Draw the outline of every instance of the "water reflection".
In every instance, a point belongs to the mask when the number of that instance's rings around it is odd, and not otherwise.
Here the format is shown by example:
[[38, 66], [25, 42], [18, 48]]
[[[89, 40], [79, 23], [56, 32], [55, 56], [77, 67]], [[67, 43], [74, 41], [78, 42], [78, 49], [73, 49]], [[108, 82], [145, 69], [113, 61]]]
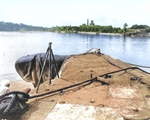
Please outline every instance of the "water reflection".
[[87, 43], [86, 48], [88, 48], [88, 40], [89, 42], [88, 37], [89, 35], [87, 33]]
[[123, 38], [123, 46], [122, 44], [123, 48], [123, 53], [125, 53], [126, 49], [126, 36], [121, 37]]

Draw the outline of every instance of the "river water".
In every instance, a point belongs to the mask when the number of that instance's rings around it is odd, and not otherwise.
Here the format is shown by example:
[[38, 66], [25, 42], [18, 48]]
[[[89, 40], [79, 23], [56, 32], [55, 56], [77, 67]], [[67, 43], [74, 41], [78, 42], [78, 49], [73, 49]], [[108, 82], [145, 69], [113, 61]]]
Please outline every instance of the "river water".
[[[44, 32], [0, 32], [0, 80], [14, 80], [21, 79], [17, 73], [14, 66], [16, 60], [21, 57], [27, 55], [46, 52], [48, 45], [49, 42], [52, 42], [52, 46], [53, 52], [54, 54], [67, 55], [83, 53], [87, 51], [92, 48], [100, 48], [101, 52], [105, 54], [109, 55], [117, 59], [119, 59], [125, 62], [136, 64], [144, 66], [150, 66], [150, 61], [149, 63], [150, 57], [150, 38], [135, 38], [119, 36], [105, 35], [80, 34], [72, 33], [68, 33], [64, 34], [60, 33]], [[144, 69], [149, 72], [150, 72], [150, 69]]]

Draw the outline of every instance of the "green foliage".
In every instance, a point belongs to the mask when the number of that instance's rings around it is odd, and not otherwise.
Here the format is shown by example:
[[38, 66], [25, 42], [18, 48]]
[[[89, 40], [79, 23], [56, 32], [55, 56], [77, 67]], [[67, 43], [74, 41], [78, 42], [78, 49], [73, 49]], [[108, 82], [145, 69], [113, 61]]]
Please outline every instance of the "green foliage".
[[150, 29], [150, 27], [147, 25], [138, 25], [136, 24], [132, 26], [131, 29]]
[[123, 30], [118, 30], [118, 33], [122, 34], [123, 32]]
[[91, 26], [95, 25], [93, 20], [92, 19], [90, 25], [93, 25]]
[[53, 32], [63, 31], [66, 32], [74, 32], [78, 33], [79, 31], [83, 32], [81, 31], [86, 32], [96, 32], [97, 34], [102, 33], [118, 33], [122, 34], [123, 32], [124, 31], [120, 28], [114, 28], [111, 26], [107, 26], [93, 25], [89, 25], [83, 24], [78, 27], [79, 26], [63, 26], [57, 27], [59, 26], [55, 27], [54, 27], [50, 30]]
[[73, 32], [78, 33], [79, 31], [84, 32], [96, 32], [96, 34], [103, 33], [118, 33], [122, 34], [124, 32], [133, 32], [137, 31], [134, 29], [147, 29], [144, 31], [149, 32], [150, 32], [150, 27], [146, 25], [138, 25], [136, 24], [131, 27], [132, 28], [127, 28], [127, 23], [125, 23], [123, 28], [122, 30], [119, 26], [118, 28], [114, 27], [114, 29], [111, 25], [109, 26], [105, 26], [95, 25], [93, 20], [92, 19], [90, 25], [83, 24], [79, 26], [59, 26], [48, 28], [41, 27], [29, 25], [21, 24], [23, 23], [18, 24], [9, 22], [2, 22], [1, 20], [0, 25], [0, 31], [44, 31], [59, 32], [59, 33], [62, 32], [68, 33]]
[[113, 33], [113, 27], [111, 26], [102, 26], [101, 29], [102, 33]]
[[132, 33], [136, 32], [136, 30], [128, 28], [127, 31], [127, 32], [131, 32]]
[[127, 28], [126, 27], [128, 26], [127, 23], [125, 23], [123, 28], [124, 32], [127, 32]]
[[50, 31], [50, 28], [39, 27], [35, 26], [22, 24], [23, 23], [18, 24], [9, 22], [5, 22], [1, 21], [0, 24], [0, 31]]

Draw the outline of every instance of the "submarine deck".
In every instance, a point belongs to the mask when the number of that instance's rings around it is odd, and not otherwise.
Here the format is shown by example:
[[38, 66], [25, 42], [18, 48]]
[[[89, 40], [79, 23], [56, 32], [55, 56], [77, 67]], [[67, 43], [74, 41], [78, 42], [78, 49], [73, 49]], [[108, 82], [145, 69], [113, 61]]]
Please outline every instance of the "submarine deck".
[[[60, 78], [55, 78], [49, 86], [49, 80], [40, 85], [38, 93], [36, 93], [36, 87], [34, 90], [31, 85], [32, 90], [29, 94], [32, 96], [40, 94], [46, 93], [78, 84], [78, 86], [71, 87], [62, 91], [58, 91], [52, 94], [48, 94], [42, 97], [38, 97], [28, 100], [29, 108], [19, 119], [22, 120], [50, 120], [59, 119], [63, 120], [78, 119], [95, 119], [93, 120], [104, 119], [120, 120], [127, 119], [150, 119], [149, 111], [150, 113], [150, 75], [143, 71], [132, 66], [117, 59], [111, 58], [110, 56], [102, 54], [86, 53], [87, 54], [76, 55], [72, 56], [66, 60], [63, 64], [59, 72]], [[22, 82], [24, 87], [17, 88], [14, 86], [21, 84], [13, 81], [10, 85], [10, 88], [12, 91], [18, 89], [24, 89], [26, 82]], [[86, 81], [93, 79], [97, 79], [93, 81]], [[119, 72], [113, 72], [117, 70]], [[29, 87], [28, 83], [26, 87]], [[130, 68], [132, 69], [125, 69]]]

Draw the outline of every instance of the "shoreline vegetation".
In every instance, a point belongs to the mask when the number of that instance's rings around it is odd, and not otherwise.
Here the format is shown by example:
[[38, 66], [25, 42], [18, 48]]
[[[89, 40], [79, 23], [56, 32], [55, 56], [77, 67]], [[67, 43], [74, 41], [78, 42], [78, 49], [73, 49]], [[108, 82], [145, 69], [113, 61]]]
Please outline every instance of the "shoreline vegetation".
[[129, 28], [126, 22], [124, 25], [123, 24], [123, 29], [119, 28], [121, 27], [112, 27], [111, 25], [107, 26], [105, 26], [95, 25], [93, 20], [91, 20], [91, 23], [86, 25], [87, 24], [83, 24], [79, 26], [58, 26], [49, 28], [45, 27], [34, 26], [30, 25], [26, 25], [22, 23], [18, 24], [16, 23], [6, 22], [0, 21], [0, 31], [18, 31], [22, 32], [27, 31], [45, 31], [49, 32], [66, 33], [74, 33], [85, 34], [102, 35], [113, 35], [126, 36], [137, 37], [135, 36], [142, 37], [150, 37], [150, 27], [147, 25], [138, 25], [136, 24]]
[[[123, 36], [123, 34], [117, 33], [104, 33], [92, 32], [88, 32], [81, 31], [77, 32], [78, 35], [79, 34], [84, 34], [97, 35], [112, 35]], [[60, 31], [62, 32], [58, 32], [56, 33], [61, 33], [65, 34], [67, 32], [63, 31]], [[76, 33], [76, 32], [69, 32], [72, 33]]]

